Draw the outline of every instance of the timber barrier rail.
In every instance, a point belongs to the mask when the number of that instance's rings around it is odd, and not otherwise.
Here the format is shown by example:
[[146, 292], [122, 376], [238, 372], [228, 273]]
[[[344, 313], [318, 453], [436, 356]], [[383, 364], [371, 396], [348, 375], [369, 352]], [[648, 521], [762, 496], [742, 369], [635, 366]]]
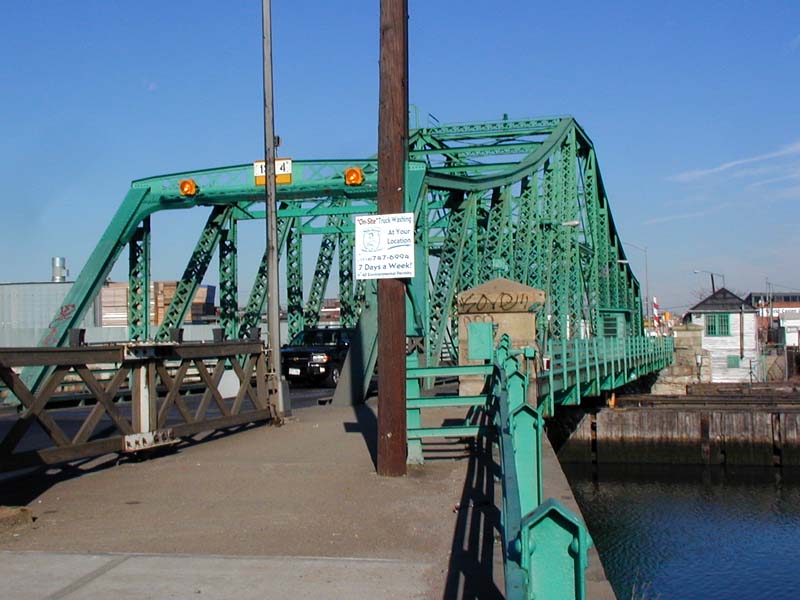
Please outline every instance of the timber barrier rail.
[[[132, 452], [175, 443], [183, 436], [278, 417], [269, 401], [265, 348], [260, 342], [232, 341], [228, 342], [170, 344], [148, 343], [116, 344], [67, 348], [0, 348], [0, 378], [23, 405], [21, 413], [0, 439], [0, 471], [59, 463], [114, 452]], [[54, 393], [68, 376], [77, 376], [96, 402], [91, 407], [64, 409], [51, 402]], [[44, 369], [47, 375], [38, 391], [33, 393], [14, 369], [22, 367], [34, 367]], [[115, 365], [112, 376], [105, 381], [97, 380], [92, 367]], [[184, 384], [190, 370], [198, 372], [203, 384], [198, 388], [196, 381], [187, 389]]]

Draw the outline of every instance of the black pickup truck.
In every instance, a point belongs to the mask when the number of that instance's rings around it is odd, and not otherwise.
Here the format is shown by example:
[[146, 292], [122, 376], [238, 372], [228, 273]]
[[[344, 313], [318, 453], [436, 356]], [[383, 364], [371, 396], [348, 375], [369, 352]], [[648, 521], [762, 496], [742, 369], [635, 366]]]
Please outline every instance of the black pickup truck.
[[281, 352], [282, 374], [291, 382], [323, 383], [329, 387], [335, 387], [339, 380], [343, 364], [349, 348], [352, 330], [340, 328], [313, 328], [304, 330], [296, 335], [289, 344], [282, 347]]

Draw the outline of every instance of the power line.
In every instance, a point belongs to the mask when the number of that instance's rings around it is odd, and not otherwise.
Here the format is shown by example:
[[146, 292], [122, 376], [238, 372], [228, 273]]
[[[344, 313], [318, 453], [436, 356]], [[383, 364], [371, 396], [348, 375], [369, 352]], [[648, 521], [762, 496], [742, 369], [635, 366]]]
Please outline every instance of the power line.
[[787, 286], [775, 283], [771, 281], [769, 281], [769, 285], [772, 287], [776, 287], [787, 290], [787, 291], [796, 292], [800, 292], [800, 288], [793, 286]]

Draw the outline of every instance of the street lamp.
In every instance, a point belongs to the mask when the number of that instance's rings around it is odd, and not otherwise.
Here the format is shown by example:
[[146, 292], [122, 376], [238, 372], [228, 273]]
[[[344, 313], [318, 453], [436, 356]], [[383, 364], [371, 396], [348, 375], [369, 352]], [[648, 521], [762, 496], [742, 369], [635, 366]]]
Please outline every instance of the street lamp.
[[647, 320], [652, 324], [651, 303], [649, 284], [649, 273], [648, 254], [648, 250], [646, 246], [641, 246], [628, 242], [623, 242], [624, 245], [634, 248], [643, 252], [644, 256], [645, 269], [646, 303], [645, 308]]
[[722, 278], [722, 283], [723, 289], [725, 286], [725, 278], [724, 274], [713, 272], [706, 270], [699, 269], [695, 269], [693, 274], [705, 273], [709, 274], [711, 279], [712, 293], [713, 295], [716, 291], [714, 276], [716, 275]]

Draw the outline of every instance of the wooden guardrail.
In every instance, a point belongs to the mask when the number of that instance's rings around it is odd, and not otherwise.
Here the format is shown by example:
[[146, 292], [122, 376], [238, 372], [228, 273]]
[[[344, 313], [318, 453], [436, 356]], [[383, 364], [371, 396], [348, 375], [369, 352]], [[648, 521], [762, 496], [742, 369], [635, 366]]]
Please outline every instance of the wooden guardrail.
[[[0, 471], [45, 464], [54, 464], [111, 452], [130, 452], [177, 442], [179, 438], [203, 431], [218, 429], [260, 420], [276, 419], [277, 415], [269, 400], [265, 349], [260, 342], [234, 341], [217, 343], [157, 344], [118, 344], [69, 348], [0, 348], [0, 378], [24, 407], [18, 415], [6, 415], [0, 423]], [[83, 393], [91, 398], [91, 406], [65, 409], [58, 404], [56, 392], [69, 376], [73, 380], [70, 385], [83, 385]], [[48, 373], [41, 386], [32, 393], [14, 369], [26, 366], [45, 367]], [[100, 380], [91, 369], [99, 365], [115, 365], [105, 381]], [[185, 386], [190, 370], [194, 370], [200, 378]], [[233, 392], [232, 396], [224, 395], [223, 386]]]

